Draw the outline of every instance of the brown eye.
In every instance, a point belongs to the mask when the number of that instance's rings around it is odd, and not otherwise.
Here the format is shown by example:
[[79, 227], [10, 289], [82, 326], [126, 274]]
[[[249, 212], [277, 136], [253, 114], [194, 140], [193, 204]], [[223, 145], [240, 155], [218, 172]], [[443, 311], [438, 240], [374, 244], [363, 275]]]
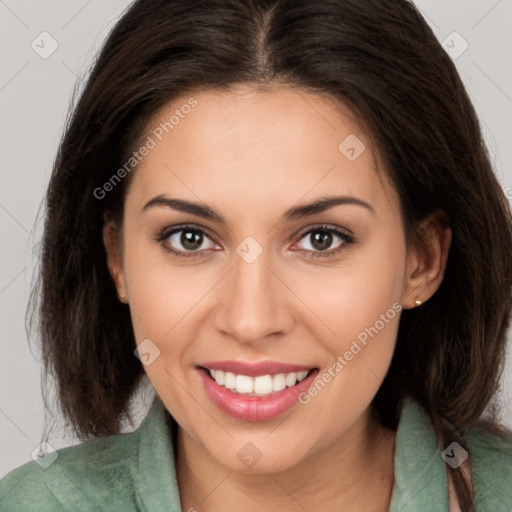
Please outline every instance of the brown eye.
[[188, 230], [182, 230], [179, 239], [179, 243], [187, 250], [195, 250], [199, 249], [202, 244], [203, 238], [202, 234], [194, 231]]
[[332, 243], [333, 239], [333, 235], [325, 231], [317, 231], [311, 238], [311, 244], [316, 250], [323, 251], [329, 248]]
[[158, 241], [163, 245], [164, 249], [176, 256], [192, 257], [199, 256], [204, 250], [213, 249], [217, 247], [210, 237], [201, 229], [184, 226], [178, 226], [171, 230], [168, 229], [159, 236]]
[[[345, 247], [355, 243], [355, 238], [340, 229], [326, 226], [320, 226], [308, 231], [299, 238], [303, 246], [302, 251], [308, 253], [308, 257], [326, 257], [334, 255], [345, 249]], [[335, 244], [333, 249], [333, 244]]]

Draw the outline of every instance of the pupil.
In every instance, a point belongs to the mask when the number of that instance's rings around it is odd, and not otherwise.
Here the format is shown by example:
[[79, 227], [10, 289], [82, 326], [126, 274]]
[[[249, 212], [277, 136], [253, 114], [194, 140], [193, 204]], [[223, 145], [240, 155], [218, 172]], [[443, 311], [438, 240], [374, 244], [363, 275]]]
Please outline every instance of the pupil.
[[183, 246], [187, 249], [192, 250], [196, 249], [201, 246], [201, 241], [202, 235], [199, 233], [195, 233], [191, 231], [183, 231], [182, 234], [180, 242], [181, 242]]
[[331, 237], [332, 239], [332, 234], [327, 232], [322, 231], [318, 231], [313, 237], [313, 245], [316, 249], [320, 250], [324, 250], [328, 248], [332, 242]]

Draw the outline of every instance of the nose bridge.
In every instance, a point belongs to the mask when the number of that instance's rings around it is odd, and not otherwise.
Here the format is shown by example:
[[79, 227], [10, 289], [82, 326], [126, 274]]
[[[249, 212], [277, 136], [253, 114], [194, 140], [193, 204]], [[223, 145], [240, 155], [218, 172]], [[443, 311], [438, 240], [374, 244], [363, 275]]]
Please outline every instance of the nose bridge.
[[222, 290], [221, 309], [217, 312], [216, 323], [216, 328], [230, 334], [240, 342], [256, 342], [263, 339], [268, 335], [283, 332], [290, 327], [291, 316], [286, 306], [285, 289], [269, 268], [272, 264], [270, 251], [263, 248], [252, 238], [241, 243], [237, 248], [237, 254], [233, 254], [233, 268]]
[[[272, 299], [270, 295], [274, 292], [270, 291], [273, 287], [271, 281], [273, 276], [268, 267], [269, 263], [268, 251], [265, 252], [253, 259], [246, 259], [238, 253], [234, 259], [234, 270], [232, 278], [232, 294], [237, 303], [241, 304], [248, 303], [258, 307], [264, 304], [269, 304]], [[266, 300], [263, 300], [265, 296]]]

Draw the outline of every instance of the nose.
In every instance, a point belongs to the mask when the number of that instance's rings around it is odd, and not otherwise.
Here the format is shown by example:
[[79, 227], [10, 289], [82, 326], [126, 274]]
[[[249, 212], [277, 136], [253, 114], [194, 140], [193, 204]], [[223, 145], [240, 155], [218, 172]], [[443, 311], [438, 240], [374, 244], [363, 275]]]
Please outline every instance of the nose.
[[272, 268], [268, 252], [264, 251], [256, 260], [249, 263], [237, 254], [233, 254], [233, 267], [219, 289], [219, 301], [215, 317], [215, 326], [218, 331], [230, 336], [243, 344], [260, 344], [271, 339], [275, 341], [277, 335], [283, 335], [291, 330], [294, 322], [292, 311], [292, 294], [283, 283], [283, 277], [279, 276], [279, 272]]

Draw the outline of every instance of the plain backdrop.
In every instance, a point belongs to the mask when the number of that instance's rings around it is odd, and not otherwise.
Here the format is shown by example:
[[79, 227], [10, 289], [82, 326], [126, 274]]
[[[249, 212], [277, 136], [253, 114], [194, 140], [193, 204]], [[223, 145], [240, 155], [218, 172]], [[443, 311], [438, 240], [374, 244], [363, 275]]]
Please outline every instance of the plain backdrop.
[[[104, 38], [130, 2], [126, 0], [0, 0], [0, 174], [1, 178], [0, 195], [0, 315], [1, 334], [0, 353], [0, 478], [12, 469], [31, 459], [31, 454], [39, 447], [43, 430], [44, 408], [42, 399], [40, 354], [34, 341], [29, 345], [24, 325], [27, 303], [37, 261], [37, 244], [42, 234], [40, 210], [75, 83], [83, 79]], [[478, 112], [499, 180], [512, 201], [512, 31], [512, 0], [421, 0], [416, 3], [454, 60]], [[502, 386], [502, 421], [512, 428], [512, 362], [509, 356]], [[78, 442], [61, 429], [50, 440], [55, 449]], [[145, 414], [150, 404], [141, 399], [139, 422]]]

